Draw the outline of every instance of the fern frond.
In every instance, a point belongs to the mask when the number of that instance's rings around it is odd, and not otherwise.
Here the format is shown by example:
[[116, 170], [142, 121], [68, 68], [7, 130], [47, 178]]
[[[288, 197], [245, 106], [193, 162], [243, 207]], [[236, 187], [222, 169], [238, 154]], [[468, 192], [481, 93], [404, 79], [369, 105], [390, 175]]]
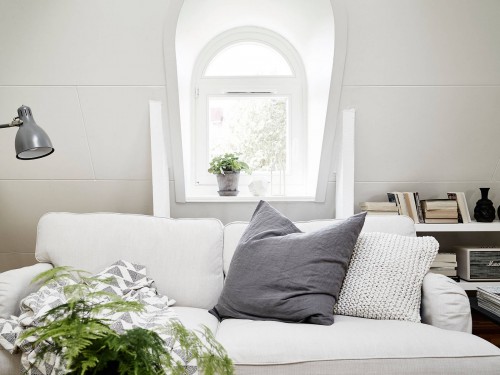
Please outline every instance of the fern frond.
[[[126, 301], [116, 294], [93, 289], [101, 283], [116, 284], [111, 277], [101, 279], [87, 276], [87, 272], [80, 270], [74, 270], [69, 267], [57, 267], [39, 275], [34, 281], [43, 281], [45, 285], [55, 281], [73, 281], [62, 288], [68, 301], [49, 310], [42, 318], [42, 325], [25, 330], [20, 336], [20, 340], [33, 341], [33, 345], [37, 347], [36, 362], [42, 362], [46, 355], [53, 354], [60, 357], [70, 374], [89, 375], [116, 374], [123, 375], [182, 375], [186, 373], [185, 363], [176, 360], [171, 351], [157, 332], [141, 328], [134, 328], [120, 334], [110, 328], [111, 321], [100, 316], [104, 314], [122, 312], [142, 312], [145, 308], [142, 303], [134, 301]], [[203, 331], [194, 332], [187, 329], [177, 320], [170, 325], [163, 328], [178, 342], [181, 349], [188, 357], [188, 362], [192, 359], [196, 359], [200, 371], [205, 375], [229, 375], [233, 373], [233, 365], [224, 349], [215, 339], [212, 333], [207, 327], [203, 327]]]
[[67, 266], [59, 266], [43, 272], [36, 276], [30, 283], [36, 283], [40, 282], [45, 285], [51, 282], [60, 280], [61, 279], [65, 279], [78, 280], [78, 277], [75, 277], [75, 273], [78, 276], [86, 274], [90, 274], [86, 271], [80, 270], [76, 270], [71, 267]]

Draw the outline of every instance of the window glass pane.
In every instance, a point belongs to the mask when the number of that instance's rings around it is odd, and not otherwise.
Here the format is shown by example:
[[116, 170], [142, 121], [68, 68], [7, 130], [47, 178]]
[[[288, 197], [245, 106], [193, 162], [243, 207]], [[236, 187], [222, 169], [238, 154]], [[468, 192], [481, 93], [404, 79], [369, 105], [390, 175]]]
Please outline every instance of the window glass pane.
[[282, 55], [274, 49], [262, 43], [250, 42], [242, 42], [228, 46], [216, 55], [208, 65], [205, 72], [205, 76], [292, 76], [292, 71], [289, 65]]
[[209, 97], [209, 158], [228, 152], [241, 153], [241, 160], [246, 161], [254, 171], [286, 170], [288, 157], [287, 137], [288, 127], [288, 97]]

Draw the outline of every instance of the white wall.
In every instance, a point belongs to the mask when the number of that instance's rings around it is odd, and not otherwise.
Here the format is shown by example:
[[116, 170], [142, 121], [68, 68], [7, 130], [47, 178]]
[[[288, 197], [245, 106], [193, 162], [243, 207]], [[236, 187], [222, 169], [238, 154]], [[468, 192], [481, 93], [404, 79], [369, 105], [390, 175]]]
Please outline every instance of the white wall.
[[[0, 130], [0, 270], [32, 262], [36, 225], [40, 216], [46, 211], [114, 211], [152, 214], [148, 109], [149, 98], [165, 101], [165, 79], [163, 61], [163, 33], [169, 2], [165, 0], [135, 1], [72, 0], [22, 1], [0, 0], [0, 122], [8, 122], [21, 104], [31, 105], [37, 121], [51, 137], [57, 152], [47, 158], [33, 161], [16, 161], [13, 147], [15, 129]], [[500, 27], [498, 20], [500, 4], [497, 0], [336, 0], [346, 4], [349, 18], [347, 56], [340, 108], [356, 107], [356, 200], [385, 199], [385, 192], [392, 190], [417, 190], [427, 198], [442, 196], [448, 190], [465, 191], [472, 207], [479, 196], [478, 186], [490, 186], [495, 205], [500, 204], [500, 149], [497, 145], [500, 134]], [[256, 204], [172, 204], [173, 217], [214, 216], [225, 222], [248, 219]], [[330, 182], [325, 203], [284, 203], [275, 205], [293, 219], [328, 218], [334, 215], [334, 184]]]
[[497, 207], [500, 203], [500, 149], [497, 145], [500, 137], [500, 25], [498, 21], [500, 2], [493, 0], [474, 0], [449, 1], [422, 0], [382, 1], [349, 1], [349, 39], [341, 107], [356, 107], [356, 201], [385, 199], [385, 192], [393, 190], [418, 191], [423, 198], [446, 197], [446, 191], [465, 191], [471, 210], [480, 196], [478, 187], [491, 187], [491, 198]]
[[16, 129], [3, 129], [0, 134], [0, 270], [32, 263], [37, 223], [40, 216], [47, 211], [112, 211], [152, 214], [150, 149], [149, 142], [149, 99], [165, 100], [165, 85], [162, 44], [167, 2], [160, 0], [147, 1], [147, 6], [132, 0], [108, 1], [76, 1], [54, 0], [43, 2], [32, 0], [14, 1], [0, 0], [0, 122], [7, 122], [16, 115], [17, 108], [22, 104], [31, 106], [35, 119], [50, 136], [56, 152], [48, 158], [30, 161], [20, 161], [15, 158], [14, 141]]

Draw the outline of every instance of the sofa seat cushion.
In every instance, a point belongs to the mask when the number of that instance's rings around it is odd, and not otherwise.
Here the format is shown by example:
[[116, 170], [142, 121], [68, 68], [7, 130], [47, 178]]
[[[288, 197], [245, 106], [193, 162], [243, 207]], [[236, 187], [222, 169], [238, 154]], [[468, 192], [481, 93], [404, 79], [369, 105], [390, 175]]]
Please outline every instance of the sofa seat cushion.
[[185, 307], [173, 306], [172, 308], [177, 315], [182, 324], [187, 328], [192, 330], [195, 329], [201, 330], [203, 325], [206, 326], [215, 334], [217, 331], [219, 324], [218, 320], [211, 314], [205, 309], [189, 307]]
[[[174, 306], [173, 309], [178, 316], [180, 321], [189, 329], [196, 329], [201, 330], [203, 325], [206, 326], [215, 334], [219, 325], [218, 320], [205, 309], [188, 307], [182, 307]], [[0, 375], [19, 375], [21, 372], [20, 367], [21, 355], [19, 354], [12, 355], [6, 350], [4, 350], [0, 345]]]
[[224, 320], [220, 325], [216, 337], [219, 342], [224, 346], [236, 365], [248, 366], [257, 365], [280, 365], [322, 361], [372, 360], [382, 366], [389, 366], [392, 359], [411, 359], [425, 361], [436, 359], [434, 363], [442, 368], [444, 360], [449, 367], [458, 358], [470, 358], [476, 367], [478, 373], [482, 369], [481, 358], [485, 359], [484, 365], [493, 363], [497, 369], [500, 364], [500, 350], [491, 344], [471, 334], [440, 329], [426, 324], [401, 321], [375, 320], [336, 315], [335, 324], [328, 326], [262, 321], [239, 320], [233, 319]]
[[21, 365], [20, 367], [21, 355], [19, 354], [14, 355], [4, 349], [0, 345], [0, 375], [17, 375], [21, 374]]
[[483, 375], [498, 375], [498, 357], [463, 357], [461, 358], [428, 358], [424, 360], [412, 358], [408, 359], [377, 359], [355, 360], [334, 360], [260, 366], [256, 365], [234, 365], [237, 375], [344, 375], [464, 375], [478, 374]]
[[[203, 325], [206, 326], [215, 334], [219, 325], [218, 320], [205, 309], [188, 307], [182, 307], [174, 306], [173, 309], [178, 316], [180, 321], [189, 329], [196, 329], [201, 330]], [[12, 355], [6, 350], [4, 350], [0, 345], [0, 375], [19, 375], [21, 372], [20, 367], [21, 355], [19, 354]]]

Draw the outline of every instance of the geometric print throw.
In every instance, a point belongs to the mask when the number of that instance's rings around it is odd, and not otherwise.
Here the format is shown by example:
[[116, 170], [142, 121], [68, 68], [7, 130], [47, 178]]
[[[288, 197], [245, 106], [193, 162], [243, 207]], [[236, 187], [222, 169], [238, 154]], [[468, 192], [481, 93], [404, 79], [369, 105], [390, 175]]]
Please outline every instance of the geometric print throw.
[[370, 232], [359, 235], [340, 293], [339, 299], [334, 308], [334, 314], [374, 319], [401, 320], [420, 323], [421, 290], [424, 276], [428, 271], [439, 249], [439, 244], [434, 237], [412, 237], [386, 233]]
[[[144, 312], [124, 312], [114, 313], [110, 311], [104, 311], [96, 317], [108, 319], [111, 323], [110, 327], [119, 333], [138, 327], [156, 331], [165, 343], [173, 358], [183, 364], [186, 374], [197, 374], [196, 360], [192, 359], [189, 354], [182, 351], [178, 342], [172, 339], [170, 324], [173, 320], [178, 321], [178, 317], [171, 307], [176, 301], [159, 294], [153, 285], [154, 281], [146, 276], [146, 267], [121, 260], [93, 276], [98, 279], [106, 279], [106, 283], [94, 282], [91, 286], [93, 291], [105, 291], [119, 296], [125, 300], [141, 302], [144, 306]], [[29, 295], [21, 301], [21, 314], [18, 318], [13, 316], [9, 319], [0, 319], [0, 345], [11, 353], [21, 352], [21, 361], [23, 372], [29, 375], [61, 375], [66, 373], [65, 368], [59, 357], [52, 355], [47, 355], [42, 362], [35, 362], [37, 348], [32, 344], [37, 338], [31, 337], [22, 342], [17, 338], [25, 329], [40, 326], [42, 316], [51, 309], [67, 301], [63, 291], [64, 286], [77, 283], [71, 280], [59, 280], [43, 286], [36, 292]], [[102, 301], [108, 297], [99, 297]]]

